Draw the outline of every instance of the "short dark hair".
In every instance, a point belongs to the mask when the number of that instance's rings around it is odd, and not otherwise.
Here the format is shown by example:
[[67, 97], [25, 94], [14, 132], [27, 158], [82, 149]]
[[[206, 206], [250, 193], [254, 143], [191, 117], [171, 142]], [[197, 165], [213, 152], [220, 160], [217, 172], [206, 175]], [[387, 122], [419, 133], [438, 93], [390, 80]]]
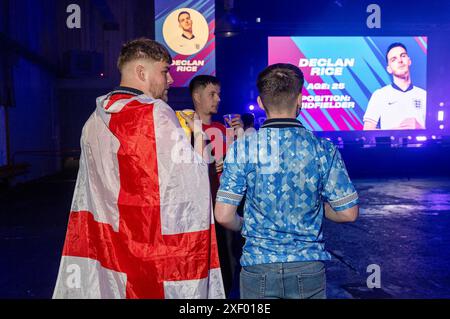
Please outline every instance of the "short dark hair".
[[220, 82], [217, 78], [217, 77], [209, 75], [200, 75], [196, 76], [190, 81], [189, 88], [191, 95], [195, 92], [194, 91], [201, 87], [204, 88], [209, 84], [211, 84], [220, 86]]
[[119, 71], [122, 71], [124, 65], [129, 62], [139, 59], [150, 59], [158, 62], [162, 61], [172, 65], [172, 59], [167, 49], [161, 44], [153, 40], [146, 38], [139, 38], [125, 43], [123, 46], [120, 53], [117, 64]]
[[190, 16], [191, 16], [189, 12], [185, 11], [183, 11], [179, 13], [178, 16], [178, 21], [179, 23], [179, 19], [182, 14], [188, 14], [190, 18]]
[[257, 81], [257, 87], [262, 101], [264, 105], [269, 111], [276, 108], [285, 109], [290, 107], [295, 101], [300, 93], [301, 93], [304, 82], [304, 77], [302, 71], [297, 67], [291, 64], [279, 63], [270, 66], [263, 70], [259, 75]]
[[399, 42], [394, 42], [396, 43], [392, 43], [387, 49], [385, 57], [386, 58], [386, 62], [388, 62], [388, 54], [393, 48], [398, 47], [403, 47], [401, 48], [405, 49], [405, 50], [407, 54], [407, 49], [405, 45], [404, 44]]

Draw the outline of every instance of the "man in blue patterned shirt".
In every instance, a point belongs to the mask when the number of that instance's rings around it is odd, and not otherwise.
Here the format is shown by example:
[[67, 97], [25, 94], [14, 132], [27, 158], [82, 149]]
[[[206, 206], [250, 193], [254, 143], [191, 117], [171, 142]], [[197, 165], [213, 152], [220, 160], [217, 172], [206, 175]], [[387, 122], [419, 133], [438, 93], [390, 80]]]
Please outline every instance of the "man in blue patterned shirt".
[[[330, 260], [330, 254], [325, 250], [322, 234], [323, 215], [335, 222], [354, 222], [358, 215], [358, 195], [349, 177], [339, 152], [334, 145], [325, 139], [317, 138], [296, 119], [301, 107], [301, 94], [304, 78], [300, 69], [290, 64], [275, 64], [265, 69], [258, 77], [257, 86], [259, 91], [258, 104], [266, 111], [267, 119], [257, 134], [247, 135], [237, 140], [228, 151], [215, 208], [216, 220], [225, 227], [237, 231], [241, 230], [246, 240], [241, 261], [240, 288], [241, 298], [326, 298], [324, 260]], [[246, 192], [244, 218], [238, 216], [235, 211]]]

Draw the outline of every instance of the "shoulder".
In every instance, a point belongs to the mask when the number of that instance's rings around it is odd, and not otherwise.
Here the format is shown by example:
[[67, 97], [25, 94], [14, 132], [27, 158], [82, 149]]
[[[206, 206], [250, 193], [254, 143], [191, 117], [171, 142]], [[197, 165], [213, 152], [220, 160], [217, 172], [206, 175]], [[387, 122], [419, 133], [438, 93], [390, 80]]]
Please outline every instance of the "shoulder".
[[336, 150], [336, 146], [330, 141], [325, 138], [316, 138], [319, 146], [321, 150], [328, 154], [334, 153]]
[[414, 90], [417, 94], [426, 95], [426, 90], [423, 89], [419, 87], [415, 86], [414, 85]]
[[391, 91], [393, 89], [391, 85], [390, 84], [376, 90], [372, 93], [372, 97], [378, 97], [382, 96], [387, 93]]
[[140, 97], [139, 100], [141, 103], [150, 104], [152, 105], [161, 112], [166, 113], [175, 114], [174, 110], [164, 101], [160, 99], [155, 99], [151, 97], [143, 96], [145, 97]]
[[151, 97], [145, 96], [140, 96], [138, 100], [140, 103], [145, 104], [153, 106], [153, 115], [159, 119], [167, 119], [173, 122], [178, 122], [175, 112], [166, 102], [160, 99], [155, 99]]

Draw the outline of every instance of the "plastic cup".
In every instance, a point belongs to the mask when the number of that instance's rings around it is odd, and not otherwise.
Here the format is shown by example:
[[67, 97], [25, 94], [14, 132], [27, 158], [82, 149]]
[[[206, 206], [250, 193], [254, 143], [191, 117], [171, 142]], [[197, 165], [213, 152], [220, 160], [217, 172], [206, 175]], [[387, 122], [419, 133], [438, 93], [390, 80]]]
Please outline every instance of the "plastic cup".
[[181, 126], [184, 130], [186, 134], [187, 137], [190, 138], [192, 132], [185, 120], [181, 115], [181, 112], [190, 117], [193, 118], [195, 111], [191, 109], [186, 109], [182, 111], [176, 111], [176, 115], [179, 121]]
[[231, 124], [231, 121], [235, 118], [239, 117], [239, 114], [235, 114], [234, 113], [230, 114], [226, 114], [223, 116], [225, 124], [225, 125], [227, 128], [231, 128], [230, 123], [229, 125], [228, 120]]

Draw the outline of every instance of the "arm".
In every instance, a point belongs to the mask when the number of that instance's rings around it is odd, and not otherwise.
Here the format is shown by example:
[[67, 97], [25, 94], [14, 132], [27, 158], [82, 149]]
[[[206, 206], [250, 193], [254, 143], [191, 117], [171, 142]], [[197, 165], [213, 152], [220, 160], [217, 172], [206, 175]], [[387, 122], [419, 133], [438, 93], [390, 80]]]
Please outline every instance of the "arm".
[[226, 228], [236, 231], [238, 231], [242, 228], [243, 220], [236, 212], [246, 192], [247, 187], [247, 183], [246, 179], [248, 170], [245, 155], [243, 151], [245, 144], [240, 144], [239, 142], [235, 142], [230, 148], [224, 162], [224, 169], [220, 179], [220, 187], [217, 193], [214, 213], [217, 222]]
[[233, 205], [220, 202], [217, 202], [214, 211], [215, 217], [218, 223], [227, 228], [234, 231], [240, 231], [242, 227], [243, 223], [243, 218], [236, 213], [237, 207]]
[[383, 104], [384, 99], [380, 96], [380, 90], [376, 90], [372, 95], [369, 101], [367, 106], [366, 111], [363, 117], [364, 126], [363, 129], [366, 130], [376, 130], [377, 128], [378, 120], [379, 122], [381, 115], [380, 110], [380, 105], [384, 105]]
[[337, 223], [354, 222], [357, 218], [359, 214], [359, 205], [356, 205], [341, 211], [337, 212], [333, 210], [333, 209], [328, 202], [324, 204], [325, 212], [325, 217], [330, 220]]
[[369, 119], [365, 120], [364, 121], [364, 125], [363, 130], [376, 130], [377, 123]]
[[324, 171], [324, 186], [321, 191], [322, 199], [324, 203], [325, 216], [326, 218], [338, 223], [347, 222], [354, 222], [358, 216], [359, 210], [359, 198], [356, 190], [349, 177], [343, 161], [339, 152], [334, 145], [324, 139], [322, 146], [324, 152], [323, 161], [321, 166]]

